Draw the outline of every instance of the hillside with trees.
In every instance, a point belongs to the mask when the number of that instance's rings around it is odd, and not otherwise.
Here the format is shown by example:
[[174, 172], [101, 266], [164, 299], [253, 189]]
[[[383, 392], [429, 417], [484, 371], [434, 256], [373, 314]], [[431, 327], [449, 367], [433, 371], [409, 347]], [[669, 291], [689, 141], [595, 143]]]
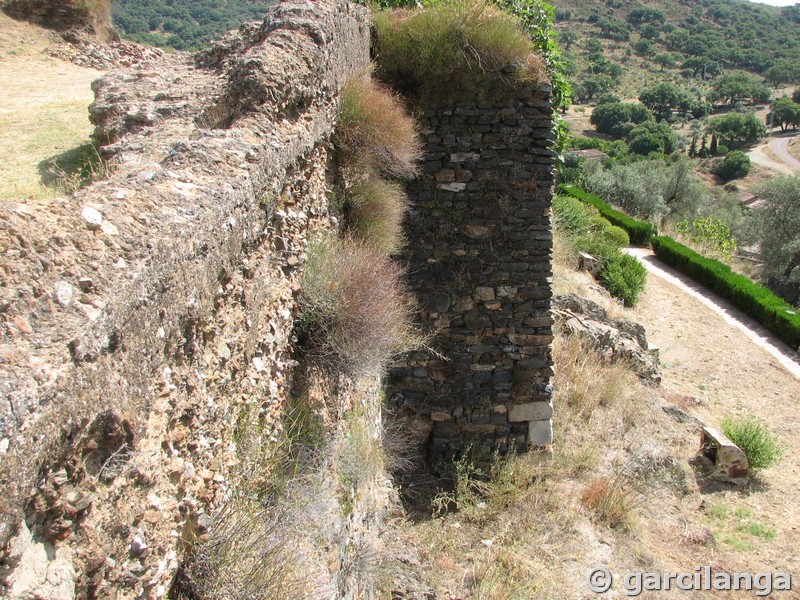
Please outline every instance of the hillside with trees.
[[[778, 201], [773, 189], [782, 188], [784, 197], [792, 197], [799, 178], [773, 183], [774, 174], [762, 167], [754, 168], [748, 153], [771, 133], [791, 132], [800, 124], [800, 5], [780, 8], [736, 0], [641, 2], [562, 0], [555, 13], [566, 70], [573, 85], [575, 102], [569, 122], [580, 125], [571, 138], [572, 150], [595, 148], [609, 156], [600, 162], [588, 163], [567, 152], [561, 180], [571, 181], [638, 216], [655, 221], [662, 230], [697, 245], [678, 225], [712, 217], [733, 245], [749, 248], [748, 263], [737, 264], [750, 275], [765, 281], [772, 275], [797, 276], [795, 253], [775, 237], [776, 227], [766, 224]], [[755, 192], [767, 210], [751, 210], [742, 205], [740, 193]], [[736, 263], [735, 252], [719, 258]], [[779, 261], [771, 248], [784, 248]]]
[[113, 17], [114, 23], [124, 37], [140, 43], [182, 50], [196, 50], [247, 21], [262, 19], [268, 6], [276, 4], [278, 0], [116, 0], [113, 4]]
[[558, 4], [556, 15], [558, 29], [563, 32], [562, 42], [568, 50], [572, 45], [583, 46], [589, 60], [584, 77], [601, 74], [614, 75], [597, 55], [597, 45], [622, 50], [622, 58], [633, 62], [638, 56], [654, 63], [658, 70], [679, 69], [682, 77], [704, 81], [715, 78], [730, 69], [740, 69], [761, 75], [773, 86], [797, 82], [800, 77], [800, 6], [778, 8], [737, 0], [702, 0], [695, 2], [682, 1], [651, 3], [625, 3], [615, 0], [602, 3], [583, 0], [564, 0]]

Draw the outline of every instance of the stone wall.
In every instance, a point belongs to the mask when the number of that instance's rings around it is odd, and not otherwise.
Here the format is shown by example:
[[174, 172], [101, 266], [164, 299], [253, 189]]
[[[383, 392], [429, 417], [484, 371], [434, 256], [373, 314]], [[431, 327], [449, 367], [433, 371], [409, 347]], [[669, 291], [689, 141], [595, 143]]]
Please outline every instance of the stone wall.
[[551, 248], [550, 205], [554, 180], [551, 86], [545, 83], [536, 89], [521, 87], [490, 99], [473, 100], [426, 110], [420, 119], [426, 148], [422, 175], [408, 186], [414, 206], [407, 221], [409, 280], [420, 304], [423, 325], [434, 334], [431, 352], [416, 352], [391, 370], [390, 387], [396, 408], [430, 419], [429, 459], [444, 466], [470, 444], [483, 455], [531, 446], [546, 446], [552, 442], [551, 359]]
[[[267, 435], [293, 388], [292, 336], [306, 241], [315, 231], [338, 227], [327, 206], [330, 137], [337, 121], [340, 89], [347, 78], [368, 68], [369, 11], [343, 0], [286, 2], [272, 10], [263, 24], [248, 26], [203, 56], [167, 54], [135, 68], [114, 71], [93, 85], [97, 99], [89, 111], [111, 168], [110, 177], [68, 197], [42, 201], [7, 202], [0, 206], [0, 243], [5, 284], [0, 289], [0, 392], [5, 400], [0, 407], [0, 595], [67, 599], [73, 597], [163, 597], [178, 566], [181, 539], [209, 518], [230, 493], [237, 460], [235, 430], [241, 414], [254, 408]], [[337, 539], [323, 561], [336, 562], [335, 552], [350, 545]], [[67, 579], [68, 596], [53, 584]]]

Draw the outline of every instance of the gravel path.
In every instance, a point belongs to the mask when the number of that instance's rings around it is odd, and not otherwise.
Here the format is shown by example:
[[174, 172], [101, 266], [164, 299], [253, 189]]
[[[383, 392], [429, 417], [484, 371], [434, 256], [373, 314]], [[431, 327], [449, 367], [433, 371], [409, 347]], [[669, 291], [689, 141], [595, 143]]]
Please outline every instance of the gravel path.
[[[800, 172], [800, 162], [788, 151], [789, 143], [796, 134], [791, 134], [784, 137], [771, 137], [765, 142], [758, 145], [747, 153], [753, 163], [769, 168], [778, 172], [783, 175], [792, 175]], [[768, 152], [769, 149], [779, 160], [775, 160]]]
[[752, 342], [766, 351], [771, 355], [790, 373], [800, 381], [800, 356], [773, 334], [729, 303], [710, 292], [686, 276], [658, 261], [651, 250], [642, 248], [631, 248], [627, 251], [641, 260], [648, 272], [664, 280], [696, 299], [716, 314], [723, 318], [725, 322], [743, 332]]
[[786, 137], [781, 137], [773, 140], [769, 143], [771, 148], [778, 158], [796, 171], [800, 171], [800, 162], [789, 152], [789, 142], [793, 139], [794, 135]]

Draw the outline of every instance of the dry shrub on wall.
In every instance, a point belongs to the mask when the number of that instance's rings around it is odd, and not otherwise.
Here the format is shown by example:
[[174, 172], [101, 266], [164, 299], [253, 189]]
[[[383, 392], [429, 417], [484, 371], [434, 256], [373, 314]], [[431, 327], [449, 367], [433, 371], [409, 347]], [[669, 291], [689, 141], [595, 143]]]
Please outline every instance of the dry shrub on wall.
[[405, 178], [412, 177], [417, 171], [417, 164], [422, 152], [415, 121], [406, 112], [398, 97], [366, 76], [349, 79], [342, 93], [341, 113], [334, 140], [340, 165], [349, 179], [356, 179], [370, 173], [377, 172], [393, 177]]
[[475, 91], [497, 81], [537, 83], [546, 77], [543, 63], [540, 57], [533, 53], [530, 39], [514, 17], [477, 0], [462, 2], [447, 2], [421, 10], [398, 10], [378, 13], [374, 19], [378, 34], [378, 76], [404, 92], [421, 100], [435, 101]]
[[373, 247], [358, 240], [324, 237], [311, 242], [307, 250], [307, 259], [303, 276], [301, 302], [302, 316], [297, 328], [298, 336], [308, 354], [329, 367], [353, 374], [376, 372], [394, 355], [421, 345], [424, 341], [411, 321], [412, 308], [406, 296], [402, 269], [386, 255]]
[[374, 177], [353, 185], [346, 193], [343, 209], [345, 227], [353, 237], [386, 254], [394, 254], [403, 247], [403, 219], [408, 207], [408, 202], [403, 187], [393, 182], [388, 182], [376, 177]]

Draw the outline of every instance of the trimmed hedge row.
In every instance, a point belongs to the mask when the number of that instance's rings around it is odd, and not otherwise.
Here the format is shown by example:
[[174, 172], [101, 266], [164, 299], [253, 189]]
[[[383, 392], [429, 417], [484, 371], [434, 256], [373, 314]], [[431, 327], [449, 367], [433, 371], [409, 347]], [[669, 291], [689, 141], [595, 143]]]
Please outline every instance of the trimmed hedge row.
[[559, 189], [588, 204], [598, 209], [602, 216], [613, 224], [626, 230], [630, 236], [631, 243], [645, 246], [649, 244], [650, 239], [655, 233], [654, 227], [649, 223], [641, 221], [631, 217], [620, 211], [613, 208], [603, 201], [595, 196], [571, 184], [560, 184]]
[[769, 329], [795, 349], [800, 348], [800, 315], [791, 306], [764, 287], [755, 283], [746, 277], [732, 272], [729, 266], [718, 261], [704, 257], [667, 236], [658, 236], [651, 239], [652, 248], [659, 259], [681, 271], [728, 300], [756, 320]]

